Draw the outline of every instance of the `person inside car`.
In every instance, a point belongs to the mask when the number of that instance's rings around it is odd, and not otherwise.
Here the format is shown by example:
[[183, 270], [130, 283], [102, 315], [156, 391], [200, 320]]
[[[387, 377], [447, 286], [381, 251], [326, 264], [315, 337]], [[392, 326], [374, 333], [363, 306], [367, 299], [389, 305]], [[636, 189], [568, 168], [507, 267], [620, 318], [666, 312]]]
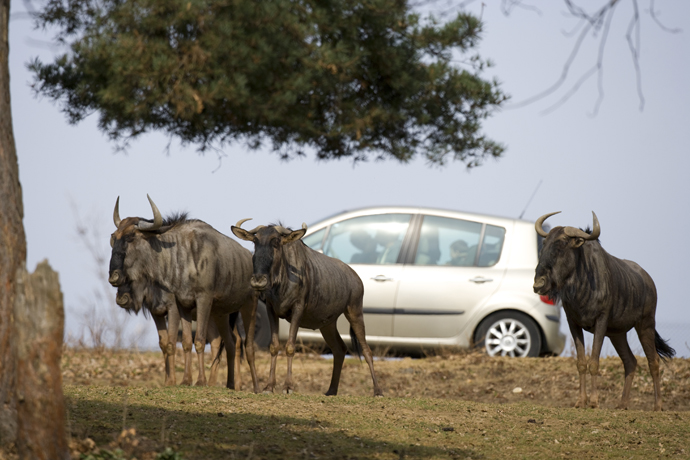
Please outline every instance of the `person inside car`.
[[446, 265], [459, 266], [468, 266], [472, 265], [469, 255], [469, 249], [467, 243], [463, 240], [455, 240], [450, 246], [451, 259]]

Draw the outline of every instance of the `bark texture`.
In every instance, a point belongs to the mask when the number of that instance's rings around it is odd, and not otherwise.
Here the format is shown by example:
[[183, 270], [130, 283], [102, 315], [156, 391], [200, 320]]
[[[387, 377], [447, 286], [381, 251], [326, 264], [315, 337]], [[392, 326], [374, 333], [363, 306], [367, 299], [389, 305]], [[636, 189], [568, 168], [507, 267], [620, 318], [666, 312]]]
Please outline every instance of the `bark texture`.
[[64, 324], [63, 300], [57, 273], [51, 269], [47, 261], [39, 263], [34, 274], [28, 274], [23, 268], [18, 271], [17, 276], [13, 331], [16, 349], [17, 403], [17, 452], [22, 459], [34, 459], [57, 460], [70, 458], [67, 439], [65, 410], [60, 366], [63, 340]]
[[23, 225], [23, 211], [22, 192], [19, 180], [18, 164], [13, 133], [10, 98], [8, 28], [9, 22], [10, 0], [0, 0], [0, 446], [14, 442], [16, 433], [16, 398], [15, 393], [16, 379], [14, 341], [11, 335], [12, 325], [12, 314], [15, 295], [15, 274], [26, 258], [26, 243]]

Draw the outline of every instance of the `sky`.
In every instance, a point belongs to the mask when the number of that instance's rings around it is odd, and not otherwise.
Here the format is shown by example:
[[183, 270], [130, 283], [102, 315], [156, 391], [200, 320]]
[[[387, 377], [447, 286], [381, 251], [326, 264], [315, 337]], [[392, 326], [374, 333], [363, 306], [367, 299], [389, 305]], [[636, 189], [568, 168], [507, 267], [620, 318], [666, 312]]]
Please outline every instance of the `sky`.
[[[597, 77], [586, 80], [568, 100], [549, 111], [597, 61], [599, 39], [587, 36], [562, 88], [547, 97], [526, 105], [518, 104], [551, 87], [559, 79], [576, 40], [570, 33], [578, 22], [568, 16], [563, 2], [532, 0], [529, 8], [516, 7], [506, 16], [499, 1], [469, 3], [467, 9], [482, 17], [485, 32], [476, 52], [495, 63], [484, 75], [497, 78], [512, 100], [483, 124], [484, 134], [508, 147], [502, 158], [469, 170], [460, 162], [437, 168], [418, 160], [403, 165], [392, 161], [353, 164], [348, 160], [320, 162], [311, 157], [284, 162], [268, 150], [253, 151], [240, 143], [225, 147], [222, 153], [199, 154], [193, 146], [184, 148], [157, 132], [134, 141], [126, 153], [119, 152], [97, 128], [97, 115], [71, 126], [56, 103], [33, 95], [27, 62], [38, 55], [44, 62], [65, 51], [51, 46], [49, 36], [36, 29], [23, 13], [24, 3], [12, 1], [10, 29], [10, 69], [13, 124], [23, 193], [29, 271], [45, 258], [59, 272], [66, 312], [66, 333], [69, 338], [87, 337], [94, 318], [104, 320], [105, 327], [125, 326], [127, 344], [152, 348], [158, 343], [152, 320], [128, 316], [114, 305], [115, 290], [106, 281], [113, 207], [119, 195], [121, 216], [152, 217], [147, 192], [164, 214], [185, 210], [229, 236], [236, 221], [250, 216], [256, 225], [279, 221], [294, 228], [347, 209], [381, 205], [424, 206], [490, 214], [532, 220], [548, 212], [563, 211], [547, 221], [552, 225], [591, 226], [593, 210], [601, 223], [601, 244], [612, 255], [636, 261], [650, 273], [658, 288], [657, 329], [682, 356], [690, 356], [690, 314], [686, 298], [686, 265], [690, 255], [688, 241], [674, 239], [678, 229], [689, 229], [690, 167], [690, 90], [690, 2], [655, 1], [656, 16], [667, 29], [681, 28], [679, 33], [668, 32], [651, 18], [648, 1], [640, 0], [640, 82], [645, 105], [641, 111], [635, 69], [625, 34], [633, 13], [631, 1], [620, 2], [612, 21], [602, 61], [603, 99], [594, 115], [599, 95]], [[99, 266], [85, 242], [106, 259]], [[79, 237], [79, 225], [87, 230], [86, 237]], [[563, 315], [561, 330], [568, 332]]]

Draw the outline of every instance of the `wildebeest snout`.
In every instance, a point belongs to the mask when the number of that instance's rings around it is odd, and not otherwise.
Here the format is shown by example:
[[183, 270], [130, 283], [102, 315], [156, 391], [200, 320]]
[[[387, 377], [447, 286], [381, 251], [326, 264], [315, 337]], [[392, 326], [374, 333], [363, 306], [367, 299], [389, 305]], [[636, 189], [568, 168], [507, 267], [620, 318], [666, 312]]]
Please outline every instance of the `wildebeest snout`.
[[546, 284], [546, 277], [542, 276], [535, 278], [535, 281], [533, 285], [533, 289], [536, 294], [546, 294], [543, 291]]
[[265, 274], [261, 275], [257, 275], [259, 276], [254, 275], [251, 277], [250, 284], [253, 289], [261, 291], [266, 289], [268, 285], [268, 280], [267, 276]]
[[123, 275], [121, 271], [116, 269], [112, 271], [110, 275], [108, 280], [110, 284], [116, 287], [121, 285], [124, 284], [125, 280], [125, 276]]
[[122, 293], [118, 292], [116, 296], [116, 302], [118, 306], [124, 307], [128, 305], [132, 300], [130, 294], [126, 292]]

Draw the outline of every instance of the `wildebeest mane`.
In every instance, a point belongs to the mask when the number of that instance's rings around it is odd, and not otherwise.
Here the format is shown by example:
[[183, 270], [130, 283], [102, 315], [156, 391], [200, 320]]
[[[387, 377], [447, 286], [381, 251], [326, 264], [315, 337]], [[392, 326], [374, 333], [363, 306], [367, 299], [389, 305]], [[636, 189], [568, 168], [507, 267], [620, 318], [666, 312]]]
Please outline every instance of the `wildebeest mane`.
[[[283, 225], [281, 221], [276, 222], [278, 223], [269, 223], [268, 227], [274, 227], [278, 226], [282, 227], [291, 232], [295, 230], [294, 229], [290, 227]], [[306, 243], [304, 243], [300, 238], [299, 242], [303, 244], [301, 245], [307, 246]]]
[[[188, 217], [188, 212], [178, 212], [170, 214], [163, 219], [162, 225], [160, 231], [168, 231], [171, 227], [182, 224], [196, 222], [200, 222], [200, 219], [192, 219]], [[144, 218], [139, 219], [146, 222], [153, 223], [153, 220]]]

